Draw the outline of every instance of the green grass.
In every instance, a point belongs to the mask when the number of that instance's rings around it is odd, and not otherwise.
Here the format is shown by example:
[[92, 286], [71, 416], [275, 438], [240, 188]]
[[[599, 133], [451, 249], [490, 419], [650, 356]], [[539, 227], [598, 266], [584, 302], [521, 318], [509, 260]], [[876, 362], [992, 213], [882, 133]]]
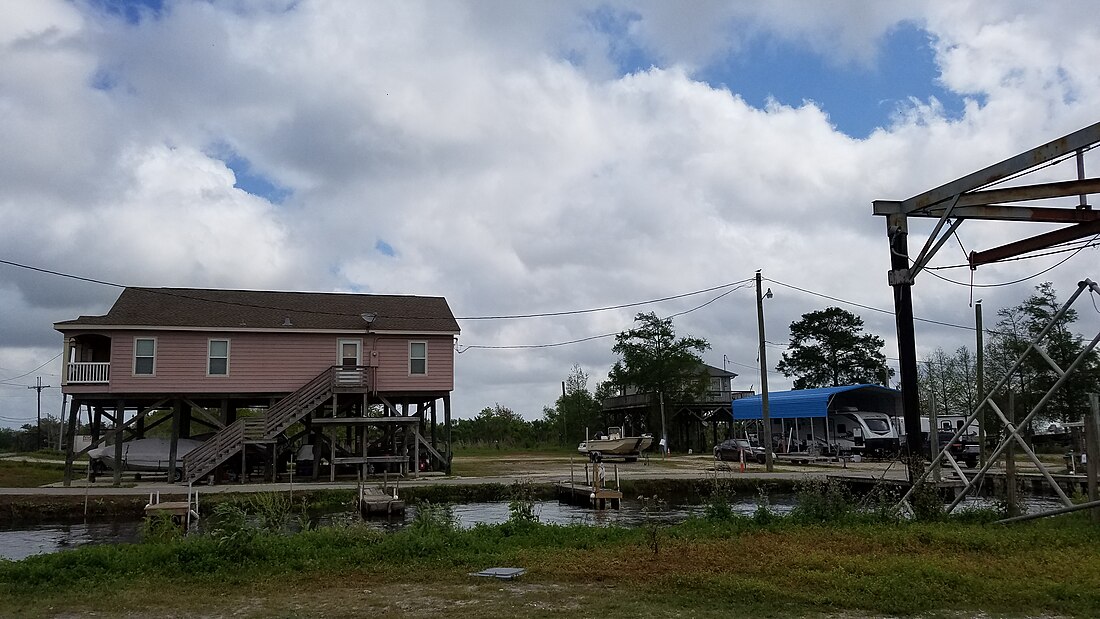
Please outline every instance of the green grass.
[[[444, 518], [422, 518], [401, 533], [385, 534], [360, 526], [317, 530], [294, 535], [220, 533], [161, 543], [90, 547], [0, 564], [0, 598], [15, 616], [46, 616], [95, 610], [109, 614], [150, 613], [160, 605], [182, 613], [200, 612], [216, 599], [220, 613], [248, 616], [352, 616], [371, 610], [390, 616], [428, 616], [442, 608], [467, 608], [480, 616], [532, 617], [577, 612], [584, 616], [801, 616], [822, 613], [859, 616], [953, 614], [1100, 616], [1100, 530], [1078, 515], [1007, 527], [988, 523], [990, 513], [930, 523], [892, 522], [873, 515], [845, 516], [829, 524], [812, 524], [813, 513], [788, 517], [695, 519], [679, 525], [635, 528], [559, 526], [520, 522], [458, 530]], [[520, 566], [530, 570], [518, 583], [482, 582], [465, 575], [489, 566]]]
[[49, 464], [7, 460], [0, 460], [0, 487], [13, 488], [29, 488], [62, 481], [64, 477], [63, 467]]

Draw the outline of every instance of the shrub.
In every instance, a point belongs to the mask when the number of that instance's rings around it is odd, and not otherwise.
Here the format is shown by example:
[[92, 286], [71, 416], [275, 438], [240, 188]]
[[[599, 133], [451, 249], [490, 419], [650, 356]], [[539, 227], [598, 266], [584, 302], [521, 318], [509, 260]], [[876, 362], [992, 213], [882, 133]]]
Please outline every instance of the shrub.
[[841, 481], [827, 480], [812, 480], [803, 482], [798, 492], [798, 501], [790, 516], [794, 521], [803, 522], [820, 523], [841, 521], [851, 518], [856, 512], [853, 506], [852, 497]]

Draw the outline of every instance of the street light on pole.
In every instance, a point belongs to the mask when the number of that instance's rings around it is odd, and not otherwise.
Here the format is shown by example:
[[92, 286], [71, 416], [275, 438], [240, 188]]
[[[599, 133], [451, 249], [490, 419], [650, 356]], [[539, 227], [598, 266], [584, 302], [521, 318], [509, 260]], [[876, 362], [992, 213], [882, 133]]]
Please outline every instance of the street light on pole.
[[762, 296], [761, 289], [762, 278], [760, 270], [757, 270], [755, 278], [756, 284], [756, 294], [758, 321], [759, 355], [761, 390], [762, 423], [764, 427], [764, 440], [766, 463], [766, 470], [771, 473], [774, 467], [773, 460], [772, 437], [770, 418], [769, 412], [765, 334], [763, 307], [762, 298], [773, 298], [770, 288]]

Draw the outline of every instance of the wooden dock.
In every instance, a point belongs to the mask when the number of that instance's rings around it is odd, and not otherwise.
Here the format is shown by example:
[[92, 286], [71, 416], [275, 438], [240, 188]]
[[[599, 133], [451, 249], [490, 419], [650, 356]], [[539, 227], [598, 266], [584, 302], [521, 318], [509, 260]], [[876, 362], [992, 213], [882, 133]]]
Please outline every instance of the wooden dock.
[[571, 459], [570, 479], [558, 482], [555, 487], [559, 501], [571, 504], [591, 507], [600, 510], [610, 508], [618, 510], [621, 506], [622, 493], [619, 489], [617, 466], [613, 469], [615, 488], [606, 487], [606, 469], [602, 463], [584, 463], [584, 478], [583, 482], [574, 473]]
[[559, 501], [576, 505], [588, 506], [600, 510], [610, 508], [618, 510], [621, 506], [622, 492], [614, 489], [600, 488], [583, 484], [576, 484], [565, 480], [557, 484], [556, 488]]
[[385, 515], [404, 514], [406, 506], [405, 502], [398, 498], [396, 490], [391, 494], [383, 491], [379, 488], [364, 486], [360, 485], [356, 501], [356, 509], [363, 517]]
[[777, 453], [773, 454], [773, 460], [779, 462], [786, 462], [794, 464], [801, 464], [805, 465], [814, 464], [840, 462], [844, 462], [839, 456], [827, 456], [805, 452], [789, 452], [787, 453]]
[[199, 521], [198, 504], [198, 492], [193, 490], [189, 487], [187, 498], [183, 501], [161, 501], [159, 492], [150, 494], [149, 502], [144, 508], [145, 516], [151, 518], [164, 515], [169, 517], [177, 524], [189, 528], [191, 521]]

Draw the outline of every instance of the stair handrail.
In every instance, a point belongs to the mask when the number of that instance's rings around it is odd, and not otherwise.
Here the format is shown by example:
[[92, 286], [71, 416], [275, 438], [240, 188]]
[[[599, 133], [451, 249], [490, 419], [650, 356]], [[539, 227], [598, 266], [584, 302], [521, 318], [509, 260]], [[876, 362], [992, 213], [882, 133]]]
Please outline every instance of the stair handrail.
[[[208, 472], [224, 459], [222, 455], [225, 450], [231, 450], [230, 453], [239, 449], [244, 442], [244, 433], [245, 419], [238, 419], [217, 433], [198, 447], [187, 454], [182, 459], [185, 479], [195, 480]], [[213, 465], [208, 464], [213, 461]]]
[[[232, 454], [243, 448], [246, 440], [272, 440], [320, 404], [318, 398], [328, 399], [337, 383], [337, 371], [353, 369], [346, 366], [331, 366], [320, 373], [305, 385], [283, 398], [259, 417], [241, 418], [228, 425], [183, 458], [184, 476], [189, 480], [195, 480], [212, 470]], [[365, 366], [355, 366], [354, 370], [365, 370], [364, 380], [373, 385], [372, 368]]]
[[[323, 371], [302, 387], [282, 399], [267, 411], [265, 429], [264, 433], [266, 438], [273, 438], [295, 422], [302, 414], [300, 410], [302, 406], [331, 387], [333, 380], [333, 366]], [[288, 422], [292, 418], [296, 419]]]

